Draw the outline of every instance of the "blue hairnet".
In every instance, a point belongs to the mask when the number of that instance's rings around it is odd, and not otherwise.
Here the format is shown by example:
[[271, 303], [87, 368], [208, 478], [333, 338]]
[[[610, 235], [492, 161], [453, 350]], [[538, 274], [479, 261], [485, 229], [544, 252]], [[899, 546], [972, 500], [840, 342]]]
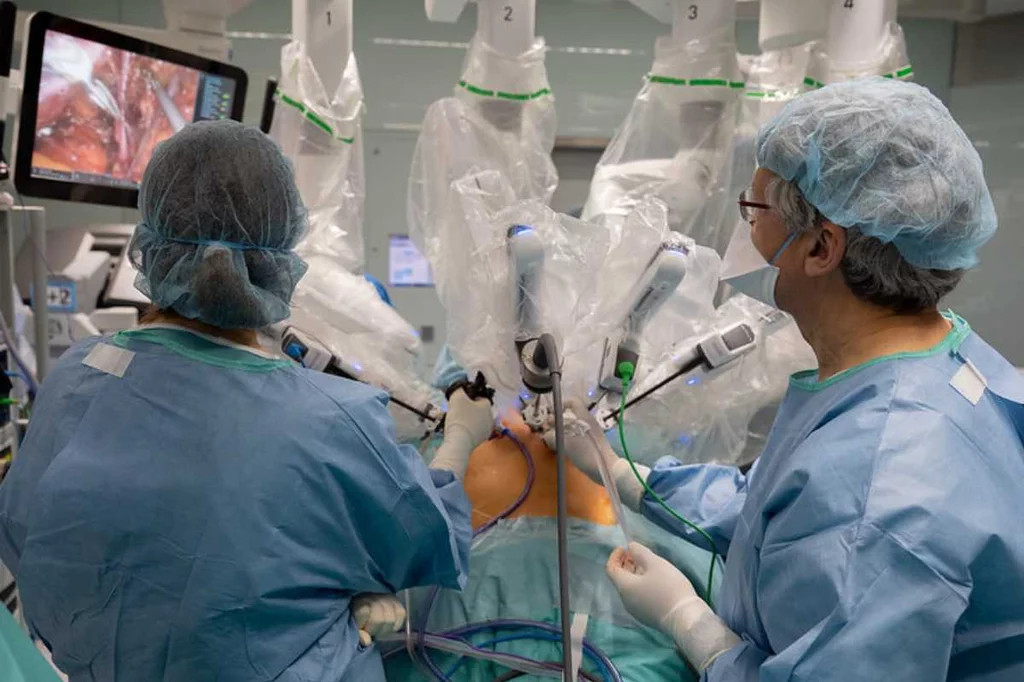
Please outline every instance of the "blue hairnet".
[[306, 264], [292, 250], [307, 228], [306, 212], [296, 185], [292, 166], [272, 140], [258, 130], [230, 120], [190, 124], [156, 148], [147, 167], [140, 188], [138, 206], [142, 216], [130, 246], [130, 258], [139, 271], [135, 286], [161, 308], [223, 328], [258, 328], [289, 317], [292, 292], [306, 270]]
[[983, 174], [981, 160], [971, 142], [943, 104], [923, 86], [876, 77], [834, 84], [802, 95], [785, 106], [760, 132], [757, 142], [757, 164], [798, 185], [807, 199], [831, 222], [895, 244], [902, 256], [915, 267], [950, 270], [972, 267], [977, 261], [977, 250], [996, 232], [997, 218]]

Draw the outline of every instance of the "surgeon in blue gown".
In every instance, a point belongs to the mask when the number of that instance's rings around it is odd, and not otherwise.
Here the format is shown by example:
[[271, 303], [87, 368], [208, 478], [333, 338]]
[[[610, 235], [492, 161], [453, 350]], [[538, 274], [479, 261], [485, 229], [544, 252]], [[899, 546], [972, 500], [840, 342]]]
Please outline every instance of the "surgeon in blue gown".
[[156, 305], [141, 328], [79, 343], [65, 354], [42, 386], [23, 446], [0, 490], [0, 558], [16, 575], [28, 623], [72, 681], [382, 681], [384, 672], [376, 648], [360, 635], [383, 595], [416, 585], [463, 586], [471, 538], [470, 507], [461, 483], [469, 453], [494, 428], [490, 404], [456, 393], [450, 402], [445, 439], [429, 470], [412, 448], [397, 445], [385, 395], [370, 387], [297, 367], [260, 349], [255, 330], [288, 317], [290, 297], [306, 266], [293, 251], [307, 224], [290, 165], [268, 136], [230, 120], [190, 125], [156, 148], [140, 188], [141, 221], [130, 246], [141, 289]]
[[[748, 224], [739, 228], [724, 259], [725, 276], [737, 289], [790, 313], [818, 357], [818, 369], [795, 374], [760, 459], [746, 476], [731, 466], [682, 464], [667, 457], [639, 474], [678, 513], [703, 528], [727, 557], [722, 587], [713, 612], [674, 567], [640, 544], [612, 554], [608, 572], [634, 617], [671, 635], [684, 656], [710, 681], [973, 680], [996, 682], [1024, 680], [1024, 535], [1020, 524], [1024, 485], [1024, 378], [959, 316], [938, 309], [996, 229], [996, 218], [977, 152], [943, 105], [921, 86], [878, 78], [828, 86], [795, 99], [762, 129], [757, 142], [758, 169], [740, 207]], [[575, 436], [566, 449], [582, 469], [593, 471], [597, 456], [607, 460], [625, 504], [697, 544], [704, 541], [667, 513], [612, 450]], [[598, 426], [578, 402], [569, 416], [590, 429]]]

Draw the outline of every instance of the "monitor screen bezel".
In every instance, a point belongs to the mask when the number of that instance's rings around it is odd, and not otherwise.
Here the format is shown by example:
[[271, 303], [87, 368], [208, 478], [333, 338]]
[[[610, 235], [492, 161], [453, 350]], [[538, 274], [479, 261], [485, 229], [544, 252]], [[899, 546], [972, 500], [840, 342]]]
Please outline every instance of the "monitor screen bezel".
[[193, 69], [212, 75], [230, 78], [236, 81], [235, 95], [232, 105], [231, 119], [242, 121], [248, 80], [246, 72], [239, 67], [181, 51], [42, 10], [30, 17], [23, 63], [23, 90], [15, 158], [14, 182], [18, 192], [25, 196], [126, 207], [137, 207], [138, 190], [134, 188], [112, 187], [65, 181], [33, 176], [31, 163], [35, 140], [39, 89], [46, 31], [51, 30]]

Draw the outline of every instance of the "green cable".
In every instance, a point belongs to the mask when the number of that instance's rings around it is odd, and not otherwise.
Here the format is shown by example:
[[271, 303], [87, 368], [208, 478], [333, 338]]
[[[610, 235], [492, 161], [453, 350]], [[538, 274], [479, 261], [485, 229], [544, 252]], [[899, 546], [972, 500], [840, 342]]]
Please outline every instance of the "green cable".
[[713, 607], [712, 598], [712, 588], [716, 561], [719, 555], [714, 541], [708, 533], [692, 522], [682, 516], [668, 505], [657, 493], [652, 490], [645, 479], [640, 473], [629, 452], [626, 442], [624, 430], [624, 415], [627, 392], [635, 370], [634, 364], [627, 362], [623, 362], [618, 365], [618, 372], [622, 379], [623, 391], [622, 389], [620, 408], [617, 415], [617, 419], [620, 441], [625, 457], [637, 479], [641, 484], [648, 495], [658, 502], [662, 508], [677, 520], [700, 534], [708, 543], [711, 548], [712, 556], [709, 568], [705, 597], [706, 602]]

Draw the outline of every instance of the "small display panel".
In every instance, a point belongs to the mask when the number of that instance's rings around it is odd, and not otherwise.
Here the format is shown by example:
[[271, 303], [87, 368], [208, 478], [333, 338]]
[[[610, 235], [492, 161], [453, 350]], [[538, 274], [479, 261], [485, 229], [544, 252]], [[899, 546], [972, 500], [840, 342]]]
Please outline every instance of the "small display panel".
[[426, 287], [433, 286], [434, 282], [429, 263], [407, 235], [390, 235], [389, 252], [389, 285], [397, 287]]

